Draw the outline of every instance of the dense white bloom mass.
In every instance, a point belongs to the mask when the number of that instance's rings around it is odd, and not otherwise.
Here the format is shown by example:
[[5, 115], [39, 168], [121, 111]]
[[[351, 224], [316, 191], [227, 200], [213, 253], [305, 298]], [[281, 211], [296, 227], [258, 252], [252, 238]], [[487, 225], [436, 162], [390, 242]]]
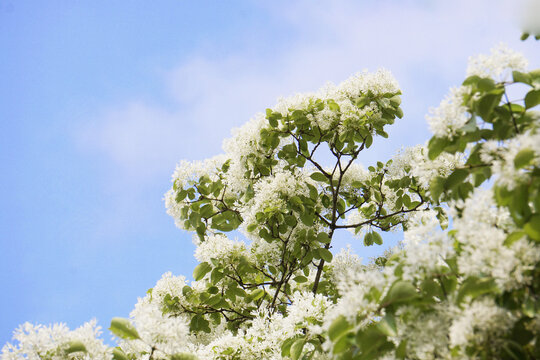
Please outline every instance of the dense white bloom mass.
[[466, 124], [470, 117], [467, 113], [467, 108], [465, 107], [463, 97], [470, 92], [470, 88], [467, 86], [462, 86], [458, 87], [450, 88], [450, 93], [441, 102], [439, 107], [430, 109], [430, 113], [425, 117], [428, 123], [431, 131], [436, 137], [451, 137], [455, 135], [459, 129], [463, 127]]
[[332, 109], [329, 104], [326, 104], [323, 110], [315, 113], [309, 118], [313, 124], [318, 125], [321, 129], [326, 130], [336, 126], [340, 128], [349, 120], [357, 121], [364, 117], [376, 119], [381, 116], [378, 106], [375, 102], [369, 104], [360, 110], [354, 103], [360, 96], [365, 95], [369, 92], [376, 96], [389, 93], [394, 94], [399, 92], [399, 86], [397, 81], [390, 72], [384, 69], [380, 69], [374, 73], [370, 73], [366, 71], [354, 75], [337, 86], [331, 83], [328, 84], [315, 93], [297, 94], [291, 97], [279, 99], [273, 110], [278, 112], [285, 116], [289, 115], [295, 110], [307, 110], [317, 100], [325, 101], [331, 100], [337, 104], [339, 108], [339, 113]]
[[499, 142], [493, 141], [489, 141], [484, 144], [481, 154], [482, 158], [485, 162], [492, 163], [493, 172], [497, 175], [497, 183], [509, 189], [513, 189], [517, 185], [525, 183], [530, 180], [530, 172], [527, 171], [527, 168], [517, 168], [513, 165], [517, 155], [521, 152], [530, 152], [531, 156], [530, 165], [540, 166], [540, 131], [536, 130], [532, 130], [517, 136], [505, 142], [503, 147]]
[[429, 160], [427, 146], [417, 145], [417, 146], [406, 148], [393, 158], [393, 161], [388, 170], [388, 175], [393, 178], [399, 178], [407, 175], [412, 176], [417, 180], [423, 189], [428, 190], [432, 179], [438, 176], [447, 176], [458, 166], [464, 164], [463, 155], [456, 153], [457, 154], [444, 153], [433, 160]]
[[482, 54], [470, 57], [467, 70], [467, 76], [475, 75], [481, 77], [494, 78], [492, 79], [503, 81], [510, 75], [512, 70], [524, 71], [528, 65], [527, 59], [520, 53], [514, 51], [504, 44], [500, 44], [500, 45], [492, 49], [490, 55], [484, 55]]
[[514, 226], [507, 209], [497, 207], [493, 198], [493, 192], [484, 190], [476, 190], [474, 194], [462, 204], [457, 205], [464, 208], [462, 216], [454, 218], [454, 226], [457, 231], [459, 240], [463, 250], [458, 260], [459, 269], [465, 274], [471, 276], [484, 276], [488, 274], [494, 278], [500, 288], [505, 289], [515, 288], [530, 282], [530, 277], [524, 276], [530, 270], [540, 261], [540, 248], [523, 238], [519, 239], [510, 245], [505, 244], [507, 233], [512, 231]]
[[55, 324], [51, 326], [34, 325], [27, 323], [20, 326], [15, 332], [13, 338], [18, 343], [14, 344], [7, 343], [2, 350], [2, 360], [40, 360], [45, 359], [56, 360], [60, 360], [76, 356], [77, 359], [94, 360], [101, 360], [110, 359], [111, 355], [111, 350], [98, 338], [101, 333], [100, 327], [96, 325], [96, 321], [94, 320], [86, 323], [82, 326], [72, 331], [64, 324]]
[[459, 313], [453, 321], [449, 333], [451, 346], [462, 346], [471, 345], [475, 343], [481, 344], [489, 340], [496, 342], [498, 338], [510, 329], [514, 321], [511, 313], [497, 305], [491, 298], [487, 298], [473, 302], [465, 309]]

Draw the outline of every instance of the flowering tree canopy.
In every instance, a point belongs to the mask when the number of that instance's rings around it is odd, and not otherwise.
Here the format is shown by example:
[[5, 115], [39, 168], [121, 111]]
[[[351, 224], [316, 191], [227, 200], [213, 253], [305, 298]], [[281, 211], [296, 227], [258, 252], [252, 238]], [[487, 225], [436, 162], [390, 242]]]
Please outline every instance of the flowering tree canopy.
[[[285, 98], [232, 133], [234, 137], [224, 142], [224, 154], [204, 161], [180, 163], [173, 176], [172, 187], [165, 196], [166, 208], [180, 228], [194, 232], [198, 264], [193, 273], [194, 282], [167, 272], [145, 296], [139, 299], [129, 319], [113, 318], [110, 329], [118, 338], [118, 347], [110, 348], [98, 339], [99, 329], [93, 321], [72, 332], [61, 324], [48, 327], [25, 324], [15, 331], [15, 343], [3, 346], [2, 359], [283, 359], [531, 359], [540, 358], [540, 114], [533, 109], [540, 104], [540, 70], [528, 71], [525, 58], [501, 45], [490, 54], [471, 58], [465, 81], [448, 95], [426, 118], [434, 135], [428, 143], [404, 150], [394, 158], [363, 169], [356, 159], [375, 142], [387, 137], [387, 127], [403, 116], [398, 83], [387, 70], [360, 73], [337, 85], [328, 85], [316, 92]], [[403, 228], [404, 242], [366, 266], [349, 250], [331, 253], [332, 241], [337, 231], [349, 230], [367, 246], [383, 243], [382, 232]]]

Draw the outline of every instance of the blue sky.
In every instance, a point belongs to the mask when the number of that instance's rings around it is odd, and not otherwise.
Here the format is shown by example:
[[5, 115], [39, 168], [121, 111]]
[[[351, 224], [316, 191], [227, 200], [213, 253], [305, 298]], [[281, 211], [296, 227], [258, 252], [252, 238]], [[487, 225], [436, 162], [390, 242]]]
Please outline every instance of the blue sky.
[[[175, 228], [172, 219], [166, 215], [162, 198], [170, 183], [170, 175], [179, 159], [203, 159], [221, 152], [221, 141], [258, 111], [273, 105], [277, 96], [316, 89], [327, 81], [339, 82], [358, 70], [385, 67], [392, 71], [402, 86], [405, 117], [390, 129], [390, 139], [374, 145], [361, 160], [366, 163], [391, 156], [402, 147], [424, 142], [430, 137], [424, 118], [428, 108], [437, 105], [450, 86], [461, 83], [469, 55], [487, 51], [501, 41], [527, 54], [533, 68], [539, 66], [540, 46], [533, 41], [519, 42], [520, 26], [515, 1], [484, 0], [472, 1], [257, 1], [50, 1], [0, 0], [0, 159], [1, 163], [0, 250], [0, 345], [11, 339], [13, 328], [26, 321], [43, 323], [64, 322], [74, 328], [95, 316], [105, 329], [113, 316], [127, 316], [138, 298], [166, 271], [190, 276], [195, 263], [191, 235]], [[364, 259], [381, 250], [353, 245]], [[337, 240], [337, 247], [353, 240], [343, 236]]]

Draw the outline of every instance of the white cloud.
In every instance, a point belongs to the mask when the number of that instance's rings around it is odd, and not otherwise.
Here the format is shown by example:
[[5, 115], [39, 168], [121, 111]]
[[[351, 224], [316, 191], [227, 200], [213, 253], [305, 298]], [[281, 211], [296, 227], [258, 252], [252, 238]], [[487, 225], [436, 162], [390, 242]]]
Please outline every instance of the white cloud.
[[232, 49], [227, 56], [218, 59], [194, 53], [167, 74], [165, 83], [176, 105], [173, 110], [138, 102], [122, 105], [108, 111], [89, 128], [82, 129], [86, 145], [101, 151], [130, 172], [143, 170], [148, 175], [161, 174], [180, 158], [204, 158], [219, 152], [222, 139], [228, 137], [231, 127], [241, 125], [255, 113], [273, 104], [277, 96], [290, 94], [296, 91], [314, 90], [328, 80], [339, 81], [364, 68], [374, 69], [383, 66], [393, 71], [403, 87], [406, 119], [395, 126], [396, 141], [388, 148], [378, 148], [386, 155], [393, 152], [403, 143], [411, 145], [426, 138], [424, 114], [429, 106], [435, 106], [447, 87], [463, 78], [467, 56], [486, 50], [502, 40], [538, 56], [538, 51], [529, 45], [518, 43], [519, 31], [512, 10], [516, 3], [509, 1], [448, 1], [434, 2], [384, 1], [370, 3], [351, 1], [304, 1], [293, 3], [269, 3], [264, 7], [292, 31], [288, 34], [277, 32], [279, 37], [266, 45], [275, 51], [253, 56], [252, 48]]

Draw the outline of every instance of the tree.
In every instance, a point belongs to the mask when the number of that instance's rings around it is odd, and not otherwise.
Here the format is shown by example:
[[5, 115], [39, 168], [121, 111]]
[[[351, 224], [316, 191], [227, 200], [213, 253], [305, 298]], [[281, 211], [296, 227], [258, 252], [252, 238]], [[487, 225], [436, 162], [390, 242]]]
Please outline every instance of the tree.
[[[337, 86], [329, 85], [316, 92], [283, 99], [242, 127], [224, 145], [225, 154], [202, 162], [182, 162], [176, 169], [171, 190], [165, 195], [168, 212], [180, 228], [195, 232], [197, 265], [191, 282], [167, 272], [135, 306], [130, 319], [113, 318], [110, 329], [119, 339], [118, 347], [110, 349], [96, 338], [99, 330], [93, 322], [71, 332], [67, 328], [24, 325], [15, 333], [18, 344], [4, 346], [2, 359], [110, 358], [119, 359], [390, 359], [465, 358], [540, 359], [540, 115], [533, 110], [540, 102], [540, 70], [526, 71], [526, 59], [504, 47], [498, 47], [489, 55], [472, 58], [465, 82], [451, 92], [427, 118], [434, 135], [427, 145], [407, 149], [393, 159], [365, 169], [356, 162], [361, 151], [368, 151], [374, 141], [387, 137], [386, 127], [402, 116], [399, 86], [389, 72], [359, 73]], [[399, 227], [405, 230], [403, 247], [393, 249], [366, 266], [354, 254], [343, 250], [335, 256], [330, 250], [335, 232], [346, 229], [363, 238], [364, 246], [383, 243], [380, 233]], [[518, 86], [524, 100], [510, 101], [509, 89]], [[240, 231], [248, 241], [230, 239]]]

